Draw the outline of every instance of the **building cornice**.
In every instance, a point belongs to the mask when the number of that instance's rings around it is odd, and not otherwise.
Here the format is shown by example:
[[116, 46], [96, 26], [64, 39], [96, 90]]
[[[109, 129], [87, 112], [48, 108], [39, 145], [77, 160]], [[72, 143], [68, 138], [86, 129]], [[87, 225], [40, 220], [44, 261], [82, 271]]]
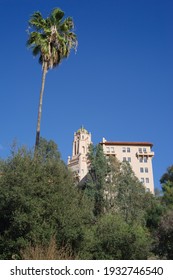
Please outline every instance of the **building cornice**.
[[120, 142], [116, 141], [118, 142], [110, 141], [106, 141], [104, 142], [100, 142], [101, 145], [112, 146], [148, 146], [153, 147], [153, 143], [149, 142]]

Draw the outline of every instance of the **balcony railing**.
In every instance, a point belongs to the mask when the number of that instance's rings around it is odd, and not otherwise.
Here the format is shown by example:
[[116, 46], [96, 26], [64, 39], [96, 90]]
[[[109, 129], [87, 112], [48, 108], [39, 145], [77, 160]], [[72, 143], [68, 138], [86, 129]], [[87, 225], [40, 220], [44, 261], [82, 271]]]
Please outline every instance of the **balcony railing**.
[[154, 156], [154, 152], [153, 151], [147, 152], [148, 151], [142, 152], [144, 151], [140, 152], [137, 152], [136, 155], [138, 157], [145, 157], [143, 156], [153, 157]]

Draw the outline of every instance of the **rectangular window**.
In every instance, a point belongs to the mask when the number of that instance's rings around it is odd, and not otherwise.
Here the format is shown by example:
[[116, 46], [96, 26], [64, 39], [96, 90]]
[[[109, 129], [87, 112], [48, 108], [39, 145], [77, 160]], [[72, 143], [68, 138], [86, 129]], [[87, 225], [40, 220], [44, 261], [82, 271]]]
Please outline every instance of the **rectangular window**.
[[140, 148], [138, 149], [139, 153], [142, 153], [142, 148]]
[[146, 178], [146, 183], [149, 183], [149, 178]]
[[148, 173], [148, 168], [146, 166], [145, 171], [145, 173]]
[[146, 148], [143, 148], [143, 152], [146, 153], [147, 152]]
[[128, 157], [128, 162], [131, 162], [131, 157]]
[[111, 147], [111, 152], [115, 153], [114, 152], [114, 147]]
[[141, 167], [140, 170], [141, 173], [145, 172], [144, 171], [143, 167]]
[[126, 157], [123, 157], [123, 162], [127, 161], [126, 160]]
[[143, 157], [139, 157], [139, 162], [142, 163], [143, 161]]
[[122, 150], [122, 152], [126, 152], [126, 147], [123, 147]]
[[110, 154], [110, 147], [108, 147], [106, 149], [108, 154], [109, 152]]
[[127, 147], [127, 152], [130, 152], [130, 147]]
[[141, 178], [141, 183], [144, 183], [144, 178]]
[[147, 160], [147, 157], [145, 155], [144, 157], [144, 161], [146, 164]]

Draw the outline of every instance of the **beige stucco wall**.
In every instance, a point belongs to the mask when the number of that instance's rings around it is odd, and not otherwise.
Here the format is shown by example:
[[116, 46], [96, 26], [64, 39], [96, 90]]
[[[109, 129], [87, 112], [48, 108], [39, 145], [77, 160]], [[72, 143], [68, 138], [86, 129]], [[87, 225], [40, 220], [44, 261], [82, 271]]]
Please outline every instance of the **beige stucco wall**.
[[103, 142], [101, 143], [103, 146], [103, 150], [106, 155], [113, 154], [111, 155], [116, 155], [117, 159], [121, 161], [125, 161], [123, 160], [129, 161], [135, 174], [138, 178], [145, 186], [145, 187], [153, 193], [154, 193], [154, 182], [153, 178], [152, 159], [153, 155], [154, 157], [154, 152], [151, 151], [152, 144], [148, 143], [138, 142], [132, 143], [134, 142], [107, 142], [103, 137]]

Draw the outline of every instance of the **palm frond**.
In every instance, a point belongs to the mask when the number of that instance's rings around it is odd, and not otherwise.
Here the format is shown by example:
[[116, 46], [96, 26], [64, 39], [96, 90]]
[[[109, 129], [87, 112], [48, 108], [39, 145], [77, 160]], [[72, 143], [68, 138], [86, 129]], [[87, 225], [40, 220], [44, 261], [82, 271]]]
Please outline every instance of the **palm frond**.
[[63, 18], [64, 17], [64, 13], [61, 9], [57, 8], [54, 8], [51, 13], [50, 15], [50, 19], [51, 19], [53, 24], [60, 22]]
[[27, 46], [30, 47], [37, 42], [35, 41], [38, 41], [38, 37], [40, 37], [40, 33], [33, 31], [35, 32], [31, 32], [29, 35], [29, 37], [27, 41]]
[[67, 17], [69, 18], [66, 18], [60, 26], [60, 30], [63, 32], [67, 32], [71, 31], [74, 27], [74, 23], [71, 17]]
[[37, 56], [39, 53], [40, 55], [41, 49], [39, 45], [37, 45], [33, 47], [32, 52], [34, 56]]
[[31, 32], [29, 37], [27, 41], [27, 45], [30, 49], [31, 48], [37, 45], [41, 45], [44, 44], [45, 41], [47, 41], [47, 36], [46, 38], [45, 34], [40, 33], [33, 31], [35, 32]]
[[45, 19], [44, 19], [39, 11], [38, 11], [34, 13], [31, 17], [29, 21], [29, 25], [34, 28], [38, 31], [43, 29], [45, 27], [46, 23]]

